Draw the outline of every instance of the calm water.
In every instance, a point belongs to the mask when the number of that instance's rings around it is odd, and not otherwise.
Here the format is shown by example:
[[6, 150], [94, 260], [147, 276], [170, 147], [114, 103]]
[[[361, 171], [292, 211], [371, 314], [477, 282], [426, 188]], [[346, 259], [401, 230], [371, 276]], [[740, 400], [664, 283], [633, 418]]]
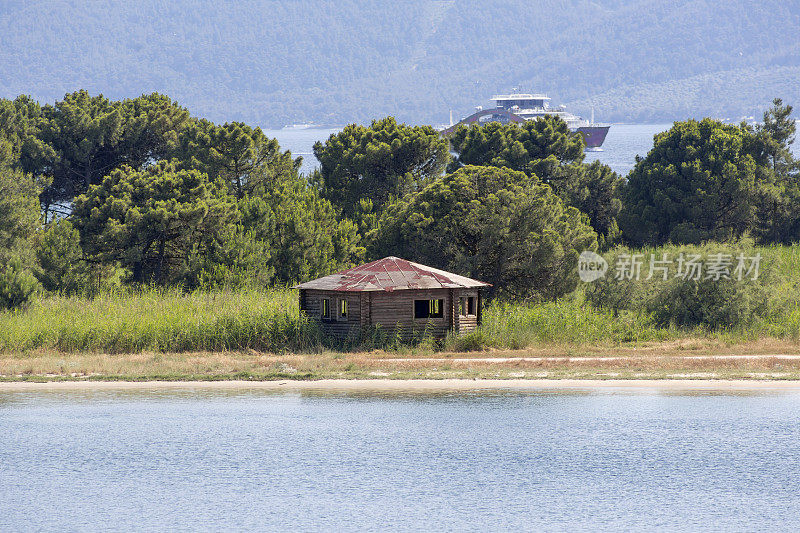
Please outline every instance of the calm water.
[[636, 154], [645, 157], [653, 145], [653, 135], [669, 129], [673, 124], [662, 124], [628, 125], [612, 125], [609, 131], [602, 148], [603, 152], [586, 152], [585, 162], [591, 162], [597, 159], [608, 166], [624, 177], [634, 167]]
[[796, 530], [800, 505], [800, 393], [722, 395], [713, 393], [625, 392], [401, 394], [396, 395], [193, 391], [0, 393], [0, 531], [83, 530], [419, 530], [679, 530]]
[[[585, 162], [591, 162], [597, 160], [608, 165], [615, 171], [624, 177], [634, 167], [636, 154], [645, 157], [653, 145], [653, 136], [658, 133], [669, 129], [673, 124], [620, 124], [612, 126], [604, 143], [602, 152], [587, 152]], [[277, 138], [282, 148], [291, 150], [293, 154], [303, 156], [302, 172], [308, 173], [318, 166], [318, 161], [313, 157], [312, 146], [317, 141], [325, 141], [332, 133], [337, 133], [341, 129], [309, 129], [305, 130], [264, 130], [267, 136]], [[800, 142], [796, 142], [792, 147], [796, 157], [800, 157]]]
[[[646, 125], [613, 125], [609, 131], [602, 152], [590, 152], [586, 154], [586, 161], [590, 162], [598, 159], [623, 175], [627, 174], [634, 164], [636, 155], [645, 156], [652, 146], [653, 138], [655, 134], [670, 128], [672, 124], [648, 124]], [[324, 141], [333, 133], [337, 133], [341, 129], [308, 129], [304, 130], [265, 130], [265, 135], [278, 139], [282, 149], [290, 149], [292, 153], [304, 157], [302, 172], [307, 173], [313, 170], [318, 164], [312, 153], [312, 146], [317, 141]]]
[[287, 130], [283, 129], [275, 130], [264, 130], [265, 136], [277, 139], [280, 145], [282, 150], [290, 150], [294, 156], [303, 156], [303, 161], [301, 172], [307, 174], [320, 165], [314, 156], [312, 150], [314, 143], [318, 141], [325, 142], [331, 134], [338, 133], [342, 128], [333, 129], [311, 128], [310, 129], [294, 130]]

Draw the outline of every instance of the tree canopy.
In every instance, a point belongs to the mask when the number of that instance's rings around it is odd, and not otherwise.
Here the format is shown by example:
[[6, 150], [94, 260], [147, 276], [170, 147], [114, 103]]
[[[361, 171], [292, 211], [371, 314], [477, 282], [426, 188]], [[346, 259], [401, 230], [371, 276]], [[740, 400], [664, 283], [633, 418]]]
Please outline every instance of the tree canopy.
[[224, 183], [210, 181], [204, 173], [196, 170], [178, 170], [174, 163], [163, 162], [144, 170], [136, 170], [127, 166], [114, 171], [99, 184], [91, 187], [88, 192], [76, 198], [71, 218], [81, 234], [82, 244], [88, 253], [105, 262], [116, 261], [129, 270], [131, 281], [163, 284], [179, 282], [186, 272], [190, 254], [198, 245], [206, 251], [223, 236], [226, 226], [234, 222], [237, 215], [234, 202], [226, 193]]
[[789, 244], [800, 240], [800, 160], [794, 159], [790, 146], [794, 143], [796, 131], [796, 123], [792, 116], [793, 106], [784, 105], [782, 99], [776, 98], [770, 108], [764, 114], [763, 123], [756, 127], [756, 132], [763, 144], [770, 171], [765, 173], [766, 178], [760, 185], [756, 202], [756, 226], [753, 232], [764, 242]]
[[11, 258], [29, 254], [29, 241], [40, 226], [40, 221], [38, 205], [38, 195], [41, 190], [41, 186], [32, 176], [14, 168], [13, 163], [15, 154], [11, 143], [0, 135], [0, 265]]
[[0, 309], [17, 307], [27, 302], [36, 289], [38, 285], [31, 272], [34, 261], [31, 242], [40, 225], [38, 198], [41, 188], [40, 184], [31, 176], [12, 167], [17, 156], [12, 143], [0, 133]]
[[523, 173], [505, 168], [466, 166], [391, 205], [386, 211], [373, 235], [370, 250], [373, 257], [393, 254], [436, 267], [462, 273], [492, 283], [492, 293], [513, 297], [535, 299], [555, 298], [573, 290], [577, 282], [577, 259], [581, 251], [597, 248], [596, 234], [584, 221], [578, 209], [565, 206], [549, 187]]
[[28, 113], [35, 118], [32, 130], [38, 143], [27, 143], [22, 162], [24, 169], [37, 175], [52, 176], [52, 183], [42, 194], [42, 202], [46, 214], [52, 205], [69, 201], [76, 196], [87, 191], [90, 185], [97, 184], [112, 171], [125, 165], [137, 169], [159, 160], [169, 158], [176, 146], [179, 133], [189, 119], [189, 113], [165, 96], [156, 93], [122, 101], [113, 101], [101, 95], [91, 96], [85, 89], [67, 95], [54, 105], [46, 105], [35, 113]]
[[764, 115], [764, 123], [754, 128], [744, 124], [736, 126], [709, 119], [676, 122], [669, 131], [655, 135], [653, 148], [645, 158], [639, 160], [629, 176], [622, 195], [624, 209], [620, 217], [620, 225], [626, 241], [633, 245], [672, 243], [697, 243], [709, 240], [725, 240], [749, 234], [766, 243], [789, 243], [800, 239], [800, 189], [797, 184], [800, 167], [789, 150], [794, 138], [795, 124], [791, 116], [792, 108], [775, 99], [772, 106]]
[[442, 174], [449, 159], [447, 142], [431, 126], [412, 126], [397, 123], [393, 116], [373, 121], [369, 127], [350, 124], [339, 133], [332, 135], [325, 143], [317, 142], [313, 147], [314, 154], [321, 164], [315, 178], [322, 196], [341, 209], [345, 216], [357, 219], [366, 212], [379, 213], [390, 200], [420, 189]]
[[220, 127], [206, 120], [202, 119], [191, 123], [181, 137], [181, 145], [178, 154], [188, 168], [195, 168], [207, 173], [212, 180], [219, 178], [226, 182], [229, 186], [231, 193], [240, 199], [259, 190], [296, 173], [302, 162], [302, 158], [293, 159], [290, 152], [281, 152], [277, 140], [267, 138], [260, 128], [253, 128], [240, 122], [226, 123]]
[[38, 264], [34, 272], [44, 289], [61, 294], [69, 295], [83, 292], [90, 286], [91, 267], [85, 260], [83, 251], [80, 245], [80, 234], [68, 219], [59, 218], [51, 222], [44, 231], [39, 234], [35, 247], [35, 252]]
[[764, 179], [765, 158], [761, 142], [748, 127], [728, 125], [711, 119], [679, 121], [668, 131], [655, 135], [653, 148], [645, 158], [639, 160], [629, 176], [623, 194], [624, 209], [620, 216], [620, 225], [627, 241], [634, 245], [672, 243], [698, 243], [705, 240], [738, 238], [754, 226], [754, 201], [758, 186]]
[[[300, 161], [258, 129], [237, 121], [219, 125], [193, 116], [166, 96], [154, 94], [119, 102], [78, 90], [54, 105], [41, 106], [26, 96], [0, 101], [0, 306], [22, 306], [36, 290], [93, 295], [111, 284], [155, 284], [190, 289], [291, 283], [331, 273], [369, 259], [394, 254], [489, 281], [492, 295], [535, 300], [555, 298], [574, 290], [578, 279], [575, 272], [579, 252], [612, 245], [620, 231], [629, 244], [690, 243], [752, 236], [760, 242], [791, 243], [800, 238], [800, 166], [789, 151], [797, 131], [790, 107], [777, 98], [759, 126], [732, 126], [711, 119], [682, 121], [655, 137], [652, 150], [637, 162], [626, 183], [600, 162], [584, 163], [583, 140], [556, 117], [509, 125], [493, 123], [459, 129], [447, 140], [431, 127], [400, 124], [390, 116], [367, 127], [352, 125], [313, 147], [323, 166], [310, 177], [299, 174]], [[443, 172], [451, 158], [448, 143], [456, 153], [448, 174]]]
[[496, 122], [490, 122], [483, 125], [459, 126], [450, 136], [451, 149], [458, 155], [448, 167], [452, 171], [464, 165], [485, 165], [508, 168], [523, 172], [551, 186], [554, 192], [568, 205], [576, 207], [589, 217], [591, 225], [598, 233], [603, 246], [610, 244], [617, 238], [619, 233], [616, 218], [622, 206], [617, 194], [622, 179], [607, 166], [596, 161], [589, 165], [583, 163], [585, 145], [581, 134], [570, 131], [566, 123], [560, 117], [548, 115], [537, 119], [524, 122], [503, 124]]
[[[186, 288], [243, 284], [289, 283], [349, 266], [364, 256], [357, 227], [298, 172], [302, 160], [281, 149], [277, 140], [266, 137], [262, 130], [236, 121], [220, 125], [194, 117], [167, 97], [156, 93], [118, 102], [83, 90], [68, 94], [54, 105], [41, 106], [26, 96], [0, 101], [0, 153], [5, 207], [0, 222], [34, 228], [18, 241], [30, 260], [33, 256], [30, 237], [43, 219], [50, 226], [35, 239], [36, 274], [47, 290], [71, 293], [97, 278], [98, 286], [120, 266], [128, 270], [128, 283], [183, 284]], [[39, 195], [43, 216], [33, 210], [35, 193]]]
[[543, 161], [549, 159], [557, 165], [566, 165], [583, 162], [585, 144], [581, 135], [570, 131], [566, 123], [557, 116], [548, 115], [519, 124], [512, 122], [505, 124], [490, 122], [484, 125], [460, 126], [450, 135], [451, 149], [458, 154], [451, 167], [452, 171], [463, 165], [487, 165], [508, 168], [524, 172], [530, 175], [543, 175], [547, 164]]

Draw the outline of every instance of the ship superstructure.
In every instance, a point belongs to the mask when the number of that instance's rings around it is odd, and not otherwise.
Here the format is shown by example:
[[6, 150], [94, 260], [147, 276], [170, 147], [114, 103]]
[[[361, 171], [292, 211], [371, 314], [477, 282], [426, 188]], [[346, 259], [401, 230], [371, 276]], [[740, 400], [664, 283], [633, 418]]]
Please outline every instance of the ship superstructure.
[[581, 133], [583, 137], [588, 150], [597, 150], [603, 143], [610, 127], [606, 125], [595, 124], [593, 115], [590, 121], [566, 111], [566, 107], [562, 105], [554, 109], [550, 108], [550, 98], [544, 94], [516, 93], [496, 95], [490, 99], [495, 102], [495, 107], [487, 109], [477, 107], [476, 112], [460, 121], [456, 124], [444, 129], [442, 133], [448, 133], [454, 130], [459, 124], [481, 124], [489, 122], [499, 122], [503, 123], [516, 122], [520, 123], [544, 116], [557, 116], [563, 120], [571, 130]]

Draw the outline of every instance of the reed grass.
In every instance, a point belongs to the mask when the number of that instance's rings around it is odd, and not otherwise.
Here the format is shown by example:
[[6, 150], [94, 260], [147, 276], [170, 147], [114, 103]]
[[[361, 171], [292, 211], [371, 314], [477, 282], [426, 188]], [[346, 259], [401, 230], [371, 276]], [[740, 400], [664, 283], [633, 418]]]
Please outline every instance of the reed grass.
[[778, 273], [772, 292], [777, 307], [746, 327], [709, 329], [659, 326], [649, 314], [639, 311], [621, 311], [617, 313], [591, 305], [580, 290], [558, 301], [535, 304], [503, 302], [494, 302], [484, 310], [482, 326], [470, 334], [449, 337], [442, 343], [423, 338], [409, 344], [398, 338], [367, 332], [354, 342], [340, 343], [325, 338], [313, 322], [299, 315], [296, 291], [282, 288], [186, 293], [176, 290], [151, 289], [109, 292], [91, 299], [53, 296], [40, 298], [26, 309], [0, 313], [0, 353], [23, 354], [36, 350], [67, 353], [88, 352], [113, 354], [154, 352], [169, 353], [247, 351], [282, 353], [318, 353], [326, 350], [354, 352], [380, 349], [413, 354], [424, 354], [442, 350], [523, 349], [538, 345], [591, 346], [619, 346], [684, 339], [713, 339], [723, 344], [734, 344], [766, 338], [800, 341], [800, 252], [796, 246], [759, 247], [765, 259], [773, 262]]
[[313, 324], [299, 315], [296, 292], [286, 289], [183, 293], [176, 290], [151, 290], [106, 293], [93, 299], [54, 297], [40, 299], [25, 310], [0, 313], [0, 352], [22, 352], [37, 349], [48, 349], [69, 352], [89, 351], [110, 353], [216, 351], [248, 349], [275, 352], [308, 350], [319, 345], [320, 336]]

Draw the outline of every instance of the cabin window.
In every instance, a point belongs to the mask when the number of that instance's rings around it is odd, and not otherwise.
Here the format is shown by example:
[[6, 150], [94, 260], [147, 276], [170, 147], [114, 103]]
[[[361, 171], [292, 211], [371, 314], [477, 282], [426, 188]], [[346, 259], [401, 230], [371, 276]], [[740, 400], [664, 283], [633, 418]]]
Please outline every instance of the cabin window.
[[339, 302], [339, 314], [340, 318], [347, 319], [348, 313], [348, 301], [345, 299], [340, 299]]
[[468, 297], [467, 300], [467, 315], [474, 315], [476, 314], [475, 305], [475, 297]]
[[437, 318], [443, 318], [444, 299], [431, 299], [429, 300], [415, 300], [414, 305], [414, 319]]
[[429, 312], [430, 310], [429, 316], [432, 318], [439, 318], [443, 317], [443, 299], [433, 299], [429, 301]]
[[429, 300], [415, 300], [414, 305], [414, 318], [416, 319], [429, 318]]
[[323, 298], [321, 301], [321, 317], [324, 319], [329, 319], [331, 315], [330, 312], [330, 300], [327, 298]]
[[459, 297], [459, 315], [464, 316], [467, 314], [467, 304], [466, 299], [465, 297], [461, 297], [460, 299]]

